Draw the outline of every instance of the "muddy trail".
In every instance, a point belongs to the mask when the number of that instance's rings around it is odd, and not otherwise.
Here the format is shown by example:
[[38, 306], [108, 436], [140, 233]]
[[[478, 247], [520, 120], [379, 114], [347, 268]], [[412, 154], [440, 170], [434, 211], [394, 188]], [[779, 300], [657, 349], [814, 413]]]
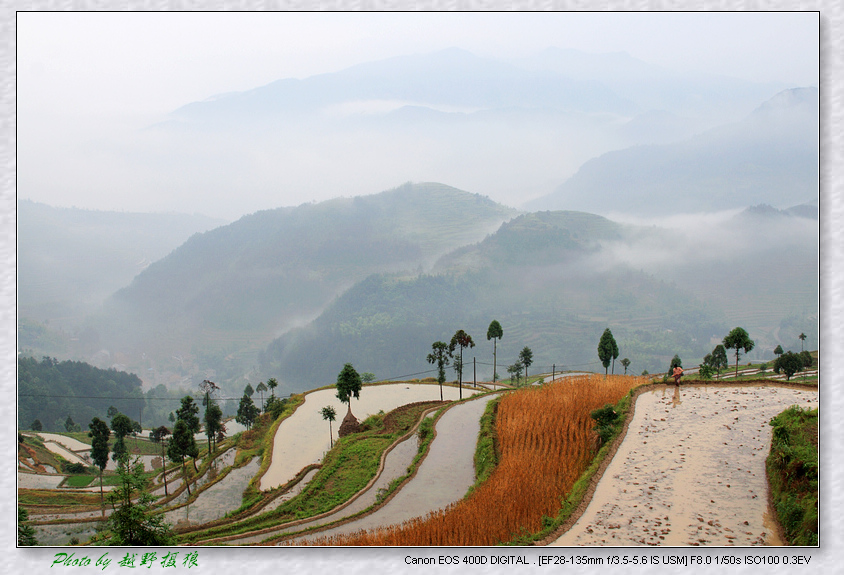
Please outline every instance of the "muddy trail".
[[770, 418], [792, 405], [814, 409], [818, 404], [817, 389], [764, 385], [692, 385], [688, 386], [660, 385], [639, 395], [626, 435], [604, 472], [585, 511], [568, 530], [545, 541], [554, 546], [728, 546], [781, 545], [775, 524], [769, 516], [765, 464], [771, 441]]

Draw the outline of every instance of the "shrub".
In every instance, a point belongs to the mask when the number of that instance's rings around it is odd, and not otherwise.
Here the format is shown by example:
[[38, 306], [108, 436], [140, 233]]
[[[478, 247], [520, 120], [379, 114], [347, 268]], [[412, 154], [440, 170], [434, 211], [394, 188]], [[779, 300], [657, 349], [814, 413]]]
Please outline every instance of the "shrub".
[[604, 444], [613, 434], [619, 419], [619, 415], [612, 405], [607, 404], [602, 408], [594, 410], [590, 414], [591, 418], [596, 421], [597, 425], [593, 428], [598, 434]]
[[804, 410], [797, 406], [792, 406], [770, 420], [773, 427], [771, 450], [766, 462], [772, 500], [788, 543], [792, 545], [818, 545], [818, 462], [817, 439], [818, 410]]
[[813, 367], [813, 359], [810, 352], [805, 350], [800, 352], [800, 357], [802, 361], [803, 368], [807, 369]]
[[801, 370], [805, 365], [805, 358], [799, 354], [798, 354], [789, 351], [776, 358], [773, 364], [773, 371], [778, 374], [782, 372], [785, 373], [788, 380], [795, 373]]
[[426, 417], [421, 423], [418, 429], [418, 437], [420, 442], [424, 441], [427, 438], [432, 435], [433, 429], [434, 419], [431, 417]]
[[72, 462], [62, 461], [62, 471], [66, 473], [77, 474], [82, 474], [88, 472], [88, 468], [83, 464], [78, 462], [70, 463]]
[[384, 425], [384, 415], [382, 410], [379, 414], [371, 415], [361, 423], [360, 431], [378, 430], [383, 429]]
[[268, 398], [265, 404], [265, 413], [270, 413], [272, 420], [274, 420], [281, 416], [287, 403], [287, 399], [281, 398], [282, 399], [272, 396]]

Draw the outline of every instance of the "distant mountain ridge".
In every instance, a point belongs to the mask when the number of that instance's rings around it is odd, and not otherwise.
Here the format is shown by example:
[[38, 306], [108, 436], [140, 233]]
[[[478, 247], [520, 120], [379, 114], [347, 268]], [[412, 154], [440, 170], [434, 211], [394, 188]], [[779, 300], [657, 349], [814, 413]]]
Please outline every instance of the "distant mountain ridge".
[[592, 80], [573, 80], [554, 71], [529, 70], [494, 60], [476, 56], [464, 50], [452, 48], [429, 54], [402, 56], [356, 65], [338, 72], [318, 75], [303, 79], [283, 79], [245, 92], [222, 95], [213, 99], [189, 104], [175, 111], [173, 115], [175, 119], [217, 121], [227, 117], [261, 117], [316, 112], [329, 106], [347, 102], [396, 102], [402, 105], [420, 105], [436, 109], [444, 107], [469, 113], [480, 109], [541, 108], [595, 112], [633, 113], [635, 108], [632, 103]]
[[[525, 345], [532, 348], [536, 360], [533, 370], [570, 369], [601, 370], [594, 349], [603, 330], [610, 326], [621, 348], [621, 357], [630, 358], [632, 373], [664, 371], [675, 353], [692, 367], [737, 323], [751, 331], [759, 357], [769, 357], [777, 343], [791, 347], [802, 330], [816, 342], [817, 265], [812, 258], [817, 222], [766, 206], [756, 206], [728, 220], [682, 231], [652, 226], [623, 225], [592, 213], [551, 211], [518, 215], [480, 242], [455, 249], [438, 261], [431, 274], [374, 274], [344, 292], [313, 321], [276, 338], [258, 357], [262, 375], [274, 375], [290, 393], [331, 382], [340, 366], [348, 361], [382, 379], [426, 372], [425, 358], [435, 340], [448, 342], [456, 329], [465, 329], [477, 344], [470, 353], [480, 378], [491, 379], [491, 349], [483, 337], [492, 318], [503, 325], [505, 336], [498, 344], [500, 376]], [[782, 253], [793, 255], [793, 273], [781, 273]]]
[[819, 211], [817, 206], [807, 203], [787, 208], [788, 209], [779, 210], [767, 204], [760, 204], [756, 206], [750, 206], [739, 214], [738, 217], [772, 218], [789, 217], [796, 217], [819, 220]]
[[[360, 196], [405, 180], [447, 182], [465, 190], [480, 192], [504, 204], [513, 205], [549, 194], [589, 160], [604, 153], [634, 145], [672, 143], [747, 115], [755, 106], [777, 93], [783, 86], [705, 75], [690, 76], [659, 68], [623, 54], [596, 54], [550, 49], [528, 58], [510, 61], [481, 57], [456, 47], [431, 53], [399, 56], [300, 79], [282, 78], [265, 85], [189, 103], [173, 111], [132, 141], [146, 161], [142, 169], [156, 169], [156, 178], [170, 173], [174, 155], [181, 159], [172, 179], [203, 192], [233, 213], [250, 213], [268, 206], [280, 187], [298, 189], [314, 198], [329, 199], [333, 189]], [[246, 198], [231, 198], [230, 190], [246, 187], [253, 192]], [[579, 206], [548, 205], [547, 209], [589, 209]]]
[[546, 211], [521, 215], [503, 224], [496, 232], [477, 244], [459, 248], [440, 258], [433, 270], [438, 273], [462, 273], [468, 270], [476, 270], [501, 264], [516, 265], [541, 265], [559, 263], [575, 254], [588, 253], [598, 249], [602, 241], [621, 239], [621, 226], [602, 217], [589, 213], [567, 211], [551, 212]]
[[598, 216], [575, 212], [544, 212], [519, 215], [479, 243], [457, 249], [438, 261], [435, 275], [404, 276], [372, 275], [348, 290], [311, 323], [275, 339], [259, 357], [262, 374], [276, 373], [286, 390], [295, 391], [326, 383], [336, 376], [337, 366], [352, 360], [356, 366], [383, 379], [426, 370], [425, 358], [435, 340], [448, 342], [456, 329], [465, 329], [473, 338], [476, 345], [465, 358], [478, 357], [479, 366], [467, 359], [468, 374], [477, 366], [479, 378], [492, 379], [491, 349], [483, 336], [492, 318], [504, 325], [504, 337], [499, 344], [498, 375], [506, 374], [506, 366], [515, 362], [518, 353], [526, 344], [535, 351], [535, 370], [568, 369], [598, 369], [594, 348], [603, 329], [609, 324], [638, 371], [659, 368], [677, 351], [687, 357], [707, 350], [710, 335], [723, 330], [722, 317], [675, 287], [645, 273], [622, 266], [602, 266], [603, 244], [621, 241], [628, 235], [626, 227]]
[[[594, 340], [610, 325], [636, 371], [658, 369], [675, 353], [694, 358], [711, 351], [711, 339], [724, 336], [726, 311], [753, 331], [760, 354], [804, 331], [814, 339], [816, 277], [813, 202], [783, 210], [757, 205], [729, 222], [702, 225], [700, 235], [663, 228], [623, 225], [599, 215], [572, 211], [520, 213], [483, 197], [440, 184], [406, 184], [384, 193], [259, 212], [194, 236], [167, 256], [150, 265], [88, 320], [78, 342], [56, 341], [50, 327], [25, 322], [18, 330], [28, 346], [50, 343], [61, 353], [140, 374], [146, 386], [194, 387], [206, 377], [222, 384], [227, 392], [239, 393], [245, 382], [276, 376], [287, 393], [330, 382], [341, 364], [352, 360], [358, 368], [388, 377], [425, 371], [424, 358], [432, 341], [447, 341], [456, 329], [467, 329], [482, 348], [484, 331], [493, 317], [505, 326], [502, 363], [526, 344], [535, 350], [538, 367], [552, 364], [594, 369]], [[795, 273], [781, 274], [777, 265], [783, 251], [795, 255]]]
[[526, 203], [526, 209], [574, 209], [603, 214], [618, 212], [647, 215], [720, 210], [762, 203], [787, 206], [818, 194], [818, 91], [814, 87], [784, 91], [761, 105], [741, 122], [717, 128], [676, 144], [637, 146], [608, 153], [587, 162], [551, 195]]
[[194, 234], [222, 225], [225, 221], [196, 214], [115, 212], [54, 207], [26, 200], [19, 200], [17, 204], [17, 254], [18, 310], [21, 315], [40, 320], [55, 320], [75, 316], [78, 321], [116, 290], [126, 285], [150, 263], [165, 256]]
[[[185, 360], [213, 367], [219, 374], [228, 369], [241, 374], [256, 352], [276, 335], [313, 318], [342, 291], [373, 273], [422, 272], [447, 250], [482, 239], [517, 212], [482, 197], [437, 183], [407, 184], [383, 193], [258, 212], [244, 217], [234, 223], [191, 237], [186, 243], [146, 269], [110, 299], [97, 323], [109, 341], [136, 354], [179, 356], [179, 368], [172, 361], [167, 369], [179, 373]], [[168, 361], [155, 367], [163, 370]]]
[[775, 82], [762, 86], [735, 78], [671, 71], [638, 59], [625, 52], [593, 53], [550, 47], [532, 56], [520, 60], [519, 64], [529, 69], [552, 70], [579, 81], [599, 81], [610, 89], [628, 99], [642, 110], [661, 111], [688, 117], [701, 116], [710, 120], [716, 117], [742, 117], [768, 95], [789, 87]]

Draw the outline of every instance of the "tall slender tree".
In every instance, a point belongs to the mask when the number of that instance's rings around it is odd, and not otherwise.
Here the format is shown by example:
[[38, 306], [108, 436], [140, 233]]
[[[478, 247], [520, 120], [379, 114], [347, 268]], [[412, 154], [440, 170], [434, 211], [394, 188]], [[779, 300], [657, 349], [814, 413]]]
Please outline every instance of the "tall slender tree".
[[195, 458], [198, 454], [198, 450], [196, 446], [194, 436], [185, 420], [178, 418], [174, 428], [172, 438], [168, 445], [167, 454], [172, 462], [181, 464], [183, 477], [188, 493], [190, 498], [190, 485], [186, 467], [184, 463], [187, 457]]
[[748, 332], [741, 327], [736, 327], [723, 339], [723, 344], [726, 349], [735, 349], [736, 363], [736, 367], [735, 376], [738, 377], [738, 363], [740, 356], [740, 351], [742, 350], [746, 353], [750, 352], [754, 347], [754, 343], [750, 338]]
[[133, 430], [132, 420], [127, 416], [121, 413], [117, 413], [112, 419], [111, 424], [111, 428], [115, 436], [115, 441], [112, 447], [113, 454], [112, 459], [119, 464], [122, 460], [128, 462], [128, 450], [125, 444], [125, 437], [130, 434]]
[[262, 413], [265, 410], [263, 394], [268, 389], [266, 385], [262, 382], [258, 382], [260, 383], [256, 386], [256, 392], [257, 390], [260, 394], [261, 398], [261, 409]]
[[716, 378], [720, 378], [720, 372], [728, 367], [728, 360], [725, 348], [723, 344], [718, 344], [713, 350], [711, 354], [710, 364], [716, 372]]
[[270, 390], [272, 395], [273, 398], [274, 396], [274, 390], [278, 385], [278, 381], [274, 378], [269, 378], [267, 381], [267, 386]]
[[519, 362], [524, 366], [525, 372], [525, 380], [527, 383], [528, 375], [528, 370], [529, 366], [533, 363], [533, 357], [532, 350], [527, 346], [522, 349], [519, 355]]
[[804, 351], [804, 343], [807, 338], [806, 334], [802, 332], [801, 333], [798, 337], [801, 341], [801, 352]]
[[330, 447], [333, 448], [333, 434], [331, 424], [336, 418], [336, 412], [332, 406], [326, 406], [321, 409], [321, 414], [323, 419], [328, 421], [329, 423], [330, 443]]
[[436, 364], [438, 372], [438, 381], [440, 389], [441, 401], [443, 400], [443, 385], [445, 381], [445, 366], [448, 365], [450, 356], [448, 345], [441, 341], [437, 341], [432, 344], [432, 352], [427, 357], [427, 361], [432, 364]]
[[503, 329], [501, 325], [497, 320], [493, 320], [488, 327], [487, 337], [488, 341], [493, 339], [494, 345], [494, 358], [493, 381], [495, 383], [497, 376], [497, 341], [503, 338]]
[[92, 440], [91, 459], [95, 465], [99, 468], [101, 495], [101, 503], [103, 507], [103, 516], [104, 514], [104, 494], [102, 480], [102, 475], [104, 470], [108, 463], [109, 451], [108, 441], [111, 433], [108, 424], [96, 417], [94, 417], [89, 425], [89, 436]]
[[212, 448], [211, 443], [217, 431], [217, 426], [216, 411], [213, 415], [209, 413], [213, 405], [217, 405], [214, 402], [213, 395], [219, 390], [219, 386], [213, 382], [206, 379], [199, 385], [200, 391], [204, 392], [203, 403], [205, 410], [204, 416], [208, 448], [208, 454], [212, 454]]
[[471, 336], [461, 329], [454, 334], [449, 345], [449, 353], [453, 356], [455, 349], [459, 348], [460, 352], [458, 358], [454, 362], [457, 369], [459, 389], [459, 398], [462, 399], [462, 379], [464, 363], [463, 360], [463, 349], [468, 348], [473, 348], [475, 344]]
[[161, 425], [150, 432], [150, 438], [152, 441], [161, 445], [162, 476], [164, 481], [165, 491], [165, 497], [169, 497], [166, 470], [166, 437], [171, 434], [170, 430], [165, 426]]
[[246, 426], [247, 430], [249, 430], [256, 420], [259, 413], [258, 409], [250, 397], [245, 393], [241, 398], [235, 420], [240, 423]]
[[598, 348], [598, 355], [600, 360], [605, 368], [605, 375], [607, 375], [609, 370], [610, 362], [614, 360], [618, 355], [618, 348], [614, 338], [610, 329], [606, 327], [599, 341]]
[[[190, 433], [192, 448], [184, 453], [191, 457], [194, 470], [198, 472], [196, 461], [196, 457], [198, 457], [198, 449], [195, 443], [194, 437], [200, 430], [200, 421], [198, 416], [199, 408], [194, 402], [193, 397], [189, 395], [181, 398], [181, 406], [176, 412], [177, 421], [184, 421]], [[174, 429], [174, 437], [175, 435], [175, 427]]]
[[209, 449], [209, 453], [216, 451], [218, 438], [223, 426], [222, 421], [223, 415], [222, 410], [218, 404], [213, 402], [206, 411], [205, 417], [206, 433], [210, 442]]

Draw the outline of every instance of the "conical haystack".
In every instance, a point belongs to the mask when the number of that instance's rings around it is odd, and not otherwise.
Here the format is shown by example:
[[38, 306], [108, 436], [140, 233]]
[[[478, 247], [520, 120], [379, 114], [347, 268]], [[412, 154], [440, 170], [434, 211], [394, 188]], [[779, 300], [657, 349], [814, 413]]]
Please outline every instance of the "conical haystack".
[[349, 408], [346, 415], [343, 420], [338, 431], [338, 436], [341, 437], [352, 433], [356, 433], [360, 431], [360, 426], [359, 422], [352, 413], [349, 404]]

